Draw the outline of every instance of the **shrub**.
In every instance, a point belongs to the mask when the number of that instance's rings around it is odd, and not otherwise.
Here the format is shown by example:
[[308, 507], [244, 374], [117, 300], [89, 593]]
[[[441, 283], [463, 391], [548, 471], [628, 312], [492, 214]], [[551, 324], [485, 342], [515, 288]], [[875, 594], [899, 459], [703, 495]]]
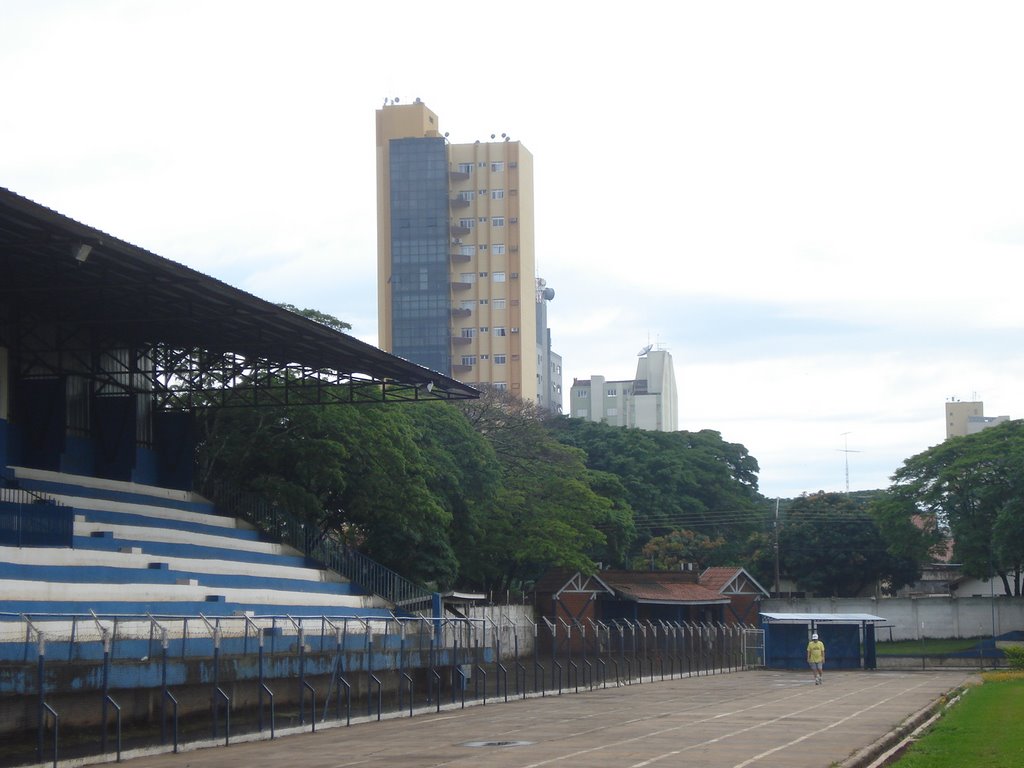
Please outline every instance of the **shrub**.
[[1002, 649], [1005, 656], [1011, 669], [1020, 669], [1024, 670], [1024, 647], [1020, 646], [1009, 646]]

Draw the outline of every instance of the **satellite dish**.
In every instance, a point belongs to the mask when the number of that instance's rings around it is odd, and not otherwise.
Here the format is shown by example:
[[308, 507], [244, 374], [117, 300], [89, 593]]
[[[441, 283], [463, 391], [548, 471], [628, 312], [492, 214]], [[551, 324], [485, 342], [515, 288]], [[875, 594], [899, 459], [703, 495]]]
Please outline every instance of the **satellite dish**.
[[643, 357], [653, 349], [653, 344], [648, 344], [638, 352], [637, 357]]

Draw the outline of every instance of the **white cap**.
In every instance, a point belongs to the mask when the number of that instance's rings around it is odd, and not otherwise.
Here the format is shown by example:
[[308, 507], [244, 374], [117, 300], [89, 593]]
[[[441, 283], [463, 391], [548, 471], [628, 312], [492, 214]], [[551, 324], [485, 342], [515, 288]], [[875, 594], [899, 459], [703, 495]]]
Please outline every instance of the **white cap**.
[[817, 633], [813, 633], [811, 637], [812, 640], [816, 640], [818, 639], [818, 635]]

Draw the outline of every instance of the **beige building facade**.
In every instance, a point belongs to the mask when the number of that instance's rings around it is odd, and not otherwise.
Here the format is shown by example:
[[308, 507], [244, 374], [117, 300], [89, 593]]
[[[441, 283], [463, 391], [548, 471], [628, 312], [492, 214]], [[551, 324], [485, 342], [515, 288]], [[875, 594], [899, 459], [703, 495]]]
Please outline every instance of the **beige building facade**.
[[440, 130], [438, 116], [417, 100], [414, 104], [386, 104], [376, 112], [378, 257], [378, 319], [380, 348], [473, 385], [490, 385], [542, 404], [551, 391], [544, 353], [537, 340], [549, 338], [545, 329], [538, 329], [538, 305], [554, 296], [535, 276], [533, 155], [519, 142], [504, 137], [453, 145]]
[[1006, 415], [991, 417], [984, 416], [984, 403], [980, 401], [968, 401], [950, 400], [945, 403], [946, 431], [946, 438], [973, 434], [995, 425], [1009, 420], [1010, 416]]

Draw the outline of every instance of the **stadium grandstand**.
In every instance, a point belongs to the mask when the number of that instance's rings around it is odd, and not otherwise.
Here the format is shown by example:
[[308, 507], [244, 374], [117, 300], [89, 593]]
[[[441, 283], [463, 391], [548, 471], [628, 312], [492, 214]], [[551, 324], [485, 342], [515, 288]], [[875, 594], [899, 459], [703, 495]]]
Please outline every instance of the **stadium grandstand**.
[[[301, 523], [258, 499], [205, 500], [192, 490], [195, 410], [239, 406], [388, 403], [476, 398], [476, 390], [60, 214], [6, 189], [0, 189], [0, 665], [0, 721], [4, 736], [38, 729], [37, 758], [56, 727], [90, 726], [158, 709], [169, 719], [209, 704], [201, 690], [221, 675], [222, 655], [234, 657], [233, 690], [219, 686], [225, 718], [250, 698], [258, 704], [271, 677], [294, 675], [314, 626], [324, 652], [301, 659], [301, 675], [332, 675], [341, 667], [370, 669], [392, 647], [412, 637], [443, 654], [453, 643], [424, 618], [438, 618], [436, 597], [353, 551], [307, 534]], [[289, 652], [268, 669], [262, 659], [266, 643]]]

